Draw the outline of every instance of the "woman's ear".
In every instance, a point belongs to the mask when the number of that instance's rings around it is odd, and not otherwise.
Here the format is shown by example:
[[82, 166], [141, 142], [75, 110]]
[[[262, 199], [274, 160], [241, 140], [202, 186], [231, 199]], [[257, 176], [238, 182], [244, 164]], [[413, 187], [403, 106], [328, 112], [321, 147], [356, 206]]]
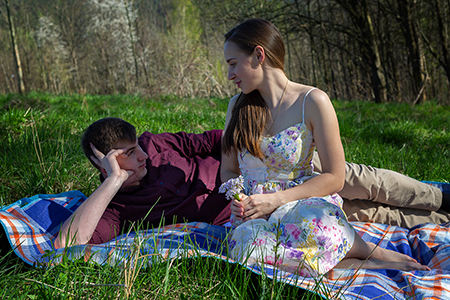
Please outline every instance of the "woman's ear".
[[262, 65], [265, 59], [265, 53], [264, 48], [260, 46], [256, 46], [254, 50], [259, 64]]

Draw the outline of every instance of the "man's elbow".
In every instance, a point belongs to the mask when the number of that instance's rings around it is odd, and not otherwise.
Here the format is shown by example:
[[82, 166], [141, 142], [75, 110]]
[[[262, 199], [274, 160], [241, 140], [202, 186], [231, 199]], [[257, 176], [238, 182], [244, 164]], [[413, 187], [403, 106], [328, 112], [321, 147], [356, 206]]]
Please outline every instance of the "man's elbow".
[[83, 238], [78, 235], [75, 235], [69, 238], [68, 236], [64, 236], [60, 234], [59, 234], [53, 242], [55, 249], [66, 247], [74, 246], [88, 243], [90, 239], [90, 237]]
[[53, 244], [55, 249], [58, 249], [63, 247], [62, 245], [65, 243], [63, 242], [61, 237], [60, 236], [59, 234], [54, 241]]

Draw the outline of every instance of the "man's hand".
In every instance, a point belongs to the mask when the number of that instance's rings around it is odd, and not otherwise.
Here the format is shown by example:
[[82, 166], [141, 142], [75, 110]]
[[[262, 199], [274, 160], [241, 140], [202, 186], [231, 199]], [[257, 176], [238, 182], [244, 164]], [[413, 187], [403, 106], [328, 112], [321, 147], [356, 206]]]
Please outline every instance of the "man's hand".
[[121, 169], [117, 161], [117, 157], [120, 155], [125, 154], [126, 149], [112, 149], [105, 155], [101, 152], [91, 143], [90, 145], [93, 152], [95, 156], [90, 157], [100, 168], [102, 172], [106, 177], [115, 176], [123, 183], [134, 173], [133, 171]]

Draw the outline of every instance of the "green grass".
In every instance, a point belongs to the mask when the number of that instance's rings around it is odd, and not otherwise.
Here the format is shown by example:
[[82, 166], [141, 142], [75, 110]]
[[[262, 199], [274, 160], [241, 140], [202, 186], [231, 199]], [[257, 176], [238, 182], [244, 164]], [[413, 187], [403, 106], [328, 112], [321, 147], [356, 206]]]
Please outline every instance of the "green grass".
[[[82, 132], [92, 122], [102, 117], [111, 116], [121, 117], [135, 125], [139, 134], [146, 130], [157, 133], [183, 131], [200, 133], [205, 130], [223, 128], [228, 99], [179, 99], [172, 97], [157, 99], [147, 99], [136, 96], [88, 96], [74, 95], [58, 96], [33, 93], [25, 96], [15, 95], [0, 95], [0, 163], [2, 170], [0, 177], [0, 205], [6, 205], [24, 197], [40, 193], [56, 193], [76, 189], [88, 195], [98, 186], [97, 174], [84, 157], [79, 143]], [[318, 299], [316, 295], [282, 283], [274, 282], [263, 276], [258, 276], [238, 265], [227, 264], [212, 258], [194, 258], [155, 263], [149, 268], [139, 270], [128, 295], [124, 285], [125, 275], [123, 269], [76, 261], [66, 261], [52, 268], [31, 268], [15, 260], [13, 256], [3, 255], [0, 259], [0, 299], [122, 299], [127, 297], [131, 299], [270, 299], [271, 295], [276, 299]], [[340, 121], [341, 133], [347, 160], [395, 170], [421, 180], [450, 181], [450, 109], [431, 102], [413, 107], [406, 104], [386, 104], [378, 105], [368, 102], [333, 101]]]
[[334, 104], [339, 118], [341, 133], [347, 160], [359, 163], [363, 163], [382, 168], [391, 169], [420, 180], [443, 181], [450, 182], [450, 106], [439, 106], [431, 101], [420, 106], [392, 103], [379, 105], [367, 102], [347, 102], [335, 101]]

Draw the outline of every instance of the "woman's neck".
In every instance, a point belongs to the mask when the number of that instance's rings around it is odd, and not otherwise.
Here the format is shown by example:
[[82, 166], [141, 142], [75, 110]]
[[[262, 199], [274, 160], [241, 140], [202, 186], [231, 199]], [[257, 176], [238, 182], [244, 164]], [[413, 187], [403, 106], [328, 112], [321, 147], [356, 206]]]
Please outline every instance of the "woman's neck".
[[288, 79], [282, 70], [278, 69], [272, 69], [272, 72], [268, 72], [266, 77], [263, 81], [260, 89], [258, 89], [262, 97], [266, 103], [269, 109], [271, 110], [276, 107], [278, 107], [279, 103], [285, 92], [286, 83], [288, 82]]

